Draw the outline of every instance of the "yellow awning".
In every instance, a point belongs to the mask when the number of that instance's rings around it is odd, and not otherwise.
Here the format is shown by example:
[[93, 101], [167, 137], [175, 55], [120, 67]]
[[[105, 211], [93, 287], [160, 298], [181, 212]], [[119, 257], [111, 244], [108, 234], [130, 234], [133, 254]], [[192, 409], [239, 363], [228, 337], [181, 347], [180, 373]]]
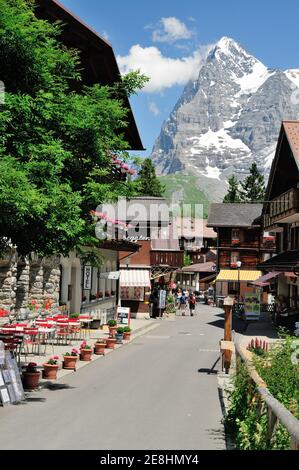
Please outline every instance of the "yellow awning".
[[238, 275], [238, 270], [220, 270], [220, 272], [216, 279], [216, 281], [227, 281], [236, 282], [240, 281], [241, 282], [245, 282], [256, 281], [260, 276], [261, 278], [262, 273], [261, 271], [249, 270], [240, 270], [239, 273], [239, 278]]

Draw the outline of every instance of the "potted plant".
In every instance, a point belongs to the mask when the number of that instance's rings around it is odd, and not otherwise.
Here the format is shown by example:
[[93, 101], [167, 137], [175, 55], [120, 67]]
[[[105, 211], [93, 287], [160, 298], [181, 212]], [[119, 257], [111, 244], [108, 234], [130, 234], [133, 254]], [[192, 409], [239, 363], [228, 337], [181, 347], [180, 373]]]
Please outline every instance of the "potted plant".
[[115, 296], [116, 294], [116, 293], [113, 289], [111, 292], [111, 296]]
[[64, 357], [63, 368], [66, 369], [76, 370], [76, 365], [79, 355], [79, 351], [75, 348], [73, 348], [70, 354], [69, 352], [68, 352], [64, 354]]
[[97, 355], [103, 355], [105, 354], [106, 340], [103, 338], [99, 338], [96, 342], [94, 346], [94, 353]]
[[127, 341], [131, 339], [131, 331], [132, 331], [130, 327], [128, 326], [127, 326], [123, 328], [123, 339]]
[[23, 385], [25, 390], [36, 390], [38, 387], [39, 382], [40, 378], [40, 373], [37, 369], [37, 364], [35, 363], [29, 363], [22, 375], [22, 379]]
[[58, 364], [59, 356], [53, 356], [44, 364], [43, 365], [43, 377], [44, 379], [55, 380], [57, 379], [57, 374], [59, 366]]
[[116, 341], [117, 340], [113, 337], [109, 337], [108, 339], [107, 337], [106, 343], [106, 347], [109, 349], [114, 349]]
[[83, 341], [80, 347], [80, 360], [83, 361], [87, 361], [85, 362], [91, 361], [92, 351], [92, 347], [85, 342], [87, 341]]
[[123, 338], [124, 328], [122, 327], [118, 327], [115, 335], [116, 343], [117, 344], [122, 344], [123, 342]]
[[105, 291], [105, 297], [110, 297], [111, 295], [112, 294], [108, 291]]
[[101, 291], [97, 293], [96, 296], [98, 299], [102, 299], [103, 298], [103, 294]]
[[111, 338], [114, 338], [117, 328], [117, 322], [118, 321], [110, 319], [112, 320], [109, 320], [107, 324], [108, 324], [109, 330], [109, 334]]
[[96, 295], [92, 294], [90, 296], [90, 301], [95, 301], [97, 299]]
[[70, 319], [78, 319], [80, 315], [79, 313], [71, 313], [69, 316]]

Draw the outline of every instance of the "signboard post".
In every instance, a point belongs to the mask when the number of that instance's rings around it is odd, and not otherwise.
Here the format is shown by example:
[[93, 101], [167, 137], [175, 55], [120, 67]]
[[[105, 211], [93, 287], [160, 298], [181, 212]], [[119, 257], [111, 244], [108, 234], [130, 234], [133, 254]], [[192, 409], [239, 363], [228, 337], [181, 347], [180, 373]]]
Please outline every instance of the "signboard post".
[[128, 325], [129, 326], [130, 326], [131, 316], [131, 309], [127, 307], [119, 307], [119, 305], [116, 309], [116, 319], [119, 323]]
[[[232, 312], [234, 301], [234, 299], [228, 296], [224, 300], [224, 309], [225, 313], [224, 328], [224, 341], [229, 342], [233, 341], [232, 340]], [[226, 375], [227, 373], [228, 375], [230, 367], [231, 363], [232, 351], [228, 349], [225, 349], [223, 355], [223, 363]]]

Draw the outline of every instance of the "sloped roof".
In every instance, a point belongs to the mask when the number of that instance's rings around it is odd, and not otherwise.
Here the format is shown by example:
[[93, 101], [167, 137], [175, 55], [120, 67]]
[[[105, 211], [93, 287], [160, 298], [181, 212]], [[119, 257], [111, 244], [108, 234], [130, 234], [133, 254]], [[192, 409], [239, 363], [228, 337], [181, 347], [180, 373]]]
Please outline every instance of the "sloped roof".
[[216, 270], [216, 264], [213, 262], [207, 262], [203, 263], [193, 264], [189, 266], [187, 266], [179, 270], [179, 272], [186, 273], [205, 272], [215, 272]]
[[[68, 48], [74, 48], [80, 51], [82, 84], [90, 86], [99, 83], [102, 85], [112, 85], [120, 81], [121, 77], [119, 69], [113, 49], [107, 40], [102, 37], [89, 26], [57, 0], [35, 0], [37, 5], [35, 11], [36, 17], [52, 22], [62, 22], [63, 26], [60, 39]], [[127, 119], [128, 125], [124, 130], [125, 139], [128, 143], [131, 150], [144, 150], [129, 100], [125, 95], [124, 98], [124, 103], [128, 111]], [[78, 84], [74, 85], [76, 87], [82, 85]]]
[[[217, 235], [212, 228], [207, 226], [207, 219], [192, 219], [187, 217], [183, 217], [177, 216], [176, 219], [176, 224], [179, 234], [185, 238], [189, 238], [198, 237], [216, 239]], [[199, 227], [200, 233], [193, 234], [197, 227]]]
[[283, 121], [282, 125], [283, 125], [287, 138], [293, 154], [299, 166], [299, 121]]
[[256, 227], [260, 226], [260, 218], [263, 208], [263, 204], [237, 203], [215, 203], [210, 205], [210, 209], [207, 226], [210, 227]]

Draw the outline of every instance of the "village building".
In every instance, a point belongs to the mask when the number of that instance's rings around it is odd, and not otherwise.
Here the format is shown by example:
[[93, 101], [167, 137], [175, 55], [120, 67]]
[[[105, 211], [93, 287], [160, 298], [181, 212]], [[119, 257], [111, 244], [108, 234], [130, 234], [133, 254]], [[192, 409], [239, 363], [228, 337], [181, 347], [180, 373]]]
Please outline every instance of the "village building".
[[251, 284], [261, 277], [262, 273], [257, 266], [271, 257], [275, 251], [275, 238], [270, 234], [263, 231], [261, 223], [262, 204], [250, 203], [223, 203], [221, 204], [212, 204], [207, 225], [215, 230], [218, 236], [217, 251], [217, 270], [218, 274], [216, 280], [216, 297], [225, 297], [228, 295], [234, 295], [240, 298], [244, 297], [245, 293], [249, 293], [254, 292], [255, 287]]
[[[175, 223], [171, 215], [166, 199], [155, 197], [137, 197], [126, 200], [126, 220], [122, 220], [133, 227], [128, 229], [125, 235], [126, 240], [139, 244], [139, 250], [134, 253], [124, 252], [119, 255], [120, 273], [120, 290], [122, 306], [131, 308], [132, 315], [140, 317], [149, 316], [149, 298], [151, 289], [156, 285], [163, 286], [171, 284], [175, 271], [183, 265], [184, 252], [180, 248]], [[121, 219], [121, 215], [116, 218]]]
[[266, 283], [277, 281], [277, 294], [284, 305], [297, 311], [299, 306], [299, 191], [299, 121], [283, 121], [279, 136], [278, 143], [269, 178], [263, 210], [263, 229], [276, 235], [276, 245], [277, 255], [259, 264], [259, 268], [267, 272]]

